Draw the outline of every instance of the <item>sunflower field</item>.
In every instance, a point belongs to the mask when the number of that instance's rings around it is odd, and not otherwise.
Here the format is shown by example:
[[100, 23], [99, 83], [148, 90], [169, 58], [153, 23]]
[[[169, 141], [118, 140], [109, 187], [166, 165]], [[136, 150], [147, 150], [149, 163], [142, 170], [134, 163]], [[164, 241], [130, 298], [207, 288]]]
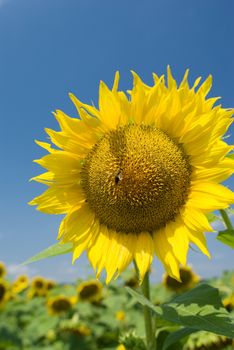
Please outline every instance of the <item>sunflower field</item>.
[[[72, 284], [63, 284], [37, 276], [30, 280], [26, 275], [20, 275], [13, 282], [8, 278], [5, 265], [0, 263], [0, 350], [95, 350], [99, 349], [108, 350], [146, 350], [144, 338], [145, 334], [143, 312], [142, 305], [129, 294], [129, 289], [138, 294], [139, 288], [137, 276], [130, 270], [125, 272], [121, 278], [107, 286], [99, 281], [92, 279], [84, 281], [78, 280]], [[224, 272], [222, 276], [205, 281], [195, 274], [191, 268], [187, 267], [180, 270], [181, 278], [181, 284], [165, 273], [161, 284], [152, 284], [151, 291], [151, 302], [154, 307], [164, 307], [184, 296], [188, 298], [192, 288], [206, 288], [209, 283], [208, 296], [204, 295], [203, 304], [209, 303], [209, 294], [219, 289], [220, 302], [229, 314], [234, 314], [234, 272]], [[231, 339], [223, 335], [203, 330], [194, 329], [189, 331], [179, 325], [155, 314], [154, 316], [157, 323], [157, 341], [158, 349], [179, 350], [209, 350], [222, 349], [229, 350], [233, 349], [233, 344]]]

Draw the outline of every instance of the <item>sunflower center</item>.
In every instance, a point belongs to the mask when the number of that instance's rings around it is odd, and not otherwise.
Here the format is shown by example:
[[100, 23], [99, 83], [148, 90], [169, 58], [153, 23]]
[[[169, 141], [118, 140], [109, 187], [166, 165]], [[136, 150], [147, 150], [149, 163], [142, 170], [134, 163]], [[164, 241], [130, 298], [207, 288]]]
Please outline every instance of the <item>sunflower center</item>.
[[166, 281], [166, 285], [170, 288], [174, 290], [179, 289], [184, 286], [188, 286], [192, 280], [192, 276], [193, 278], [191, 271], [181, 269], [180, 272], [180, 274], [181, 282], [180, 282], [176, 280], [170, 276], [168, 274]]
[[2, 300], [6, 292], [6, 288], [2, 285], [0, 283], [0, 302]]
[[83, 288], [80, 292], [79, 294], [81, 299], [85, 299], [97, 294], [98, 292], [98, 286], [93, 284], [94, 285], [88, 285], [83, 287]]
[[139, 125], [127, 125], [107, 133], [95, 144], [85, 160], [82, 170], [82, 185], [85, 192], [89, 206], [95, 213], [101, 224], [105, 225], [110, 229], [127, 233], [139, 233], [143, 231], [152, 232], [166, 225], [169, 221], [174, 220], [180, 209], [187, 199], [190, 182], [190, 175], [191, 171], [188, 159], [180, 145], [171, 139], [162, 131], [153, 126]]
[[57, 299], [59, 300], [55, 300], [52, 305], [53, 310], [58, 312], [62, 311], [66, 311], [70, 309], [71, 307], [71, 302], [70, 304], [69, 300], [65, 299]]
[[42, 289], [44, 287], [44, 283], [42, 281], [38, 280], [36, 280], [35, 283], [35, 288], [38, 289]]

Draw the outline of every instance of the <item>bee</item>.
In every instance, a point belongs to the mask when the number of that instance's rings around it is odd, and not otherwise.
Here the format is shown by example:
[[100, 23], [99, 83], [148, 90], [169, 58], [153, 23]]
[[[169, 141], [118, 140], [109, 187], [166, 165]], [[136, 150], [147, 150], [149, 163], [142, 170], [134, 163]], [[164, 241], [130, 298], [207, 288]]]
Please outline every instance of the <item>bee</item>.
[[115, 177], [115, 184], [117, 185], [123, 178], [123, 171], [121, 168]]

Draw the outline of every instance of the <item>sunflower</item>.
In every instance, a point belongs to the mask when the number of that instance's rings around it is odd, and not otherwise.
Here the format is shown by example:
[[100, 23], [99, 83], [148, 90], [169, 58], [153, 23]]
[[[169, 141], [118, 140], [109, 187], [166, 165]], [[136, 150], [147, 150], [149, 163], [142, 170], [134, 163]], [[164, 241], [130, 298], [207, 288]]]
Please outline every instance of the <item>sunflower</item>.
[[124, 282], [124, 285], [134, 289], [135, 287], [136, 289], [139, 285], [139, 282], [137, 276], [138, 275], [133, 275]]
[[120, 321], [124, 321], [126, 319], [126, 315], [124, 311], [122, 310], [120, 310], [116, 312], [115, 315], [116, 320]]
[[53, 289], [56, 285], [55, 281], [51, 280], [47, 280], [46, 283], [46, 289], [49, 290]]
[[180, 281], [177, 280], [171, 277], [169, 274], [165, 273], [163, 277], [163, 283], [166, 288], [172, 291], [177, 292], [182, 292], [191, 289], [200, 281], [200, 277], [192, 271], [191, 267], [187, 266], [183, 266], [185, 267], [180, 267]]
[[68, 312], [76, 302], [78, 298], [69, 296], [71, 297], [69, 297], [64, 295], [57, 295], [59, 296], [50, 297], [47, 302], [47, 306], [49, 314], [54, 315], [58, 314], [57, 315]]
[[63, 331], [67, 332], [74, 335], [75, 336], [79, 338], [82, 337], [86, 337], [90, 335], [92, 333], [90, 328], [86, 326], [81, 324], [82, 325], [76, 326], [68, 326], [68, 327], [63, 329]]
[[4, 306], [5, 302], [9, 299], [10, 296], [9, 291], [9, 287], [8, 283], [4, 280], [0, 279], [0, 309]]
[[116, 350], [127, 350], [125, 346], [122, 344], [121, 344], [117, 346]]
[[45, 294], [42, 294], [36, 290], [32, 288], [30, 288], [27, 293], [27, 298], [30, 300], [34, 298], [45, 296]]
[[225, 337], [226, 336], [221, 336], [216, 334], [205, 331], [198, 331], [198, 332], [191, 334], [188, 338], [183, 348], [185, 350], [214, 350], [225, 349], [226, 347], [227, 346], [232, 344], [232, 340]]
[[228, 312], [230, 312], [234, 310], [234, 293], [229, 296], [225, 298], [224, 297], [223, 304], [224, 306]]
[[99, 302], [102, 298], [102, 289], [103, 289], [102, 285], [99, 281], [93, 280], [89, 280], [91, 281], [87, 281], [81, 282], [77, 288], [78, 298], [78, 300], [84, 301], [95, 302]]
[[40, 211], [53, 214], [66, 214], [60, 225], [58, 236], [62, 243], [71, 242], [73, 246], [73, 262], [86, 250], [90, 261], [98, 277], [105, 268], [107, 284], [113, 277], [118, 276], [134, 259], [138, 267], [141, 280], [149, 269], [155, 253], [160, 259], [169, 275], [180, 281], [179, 265], [186, 265], [186, 258], [190, 243], [197, 245], [200, 250], [209, 257], [204, 231], [213, 231], [205, 215], [213, 210], [227, 208], [234, 200], [234, 194], [220, 183], [233, 174], [234, 168], [234, 160], [225, 156], [234, 148], [226, 143], [223, 136], [232, 122], [231, 118], [233, 111], [214, 105], [218, 98], [206, 98], [213, 82], [210, 76], [198, 87], [200, 78], [190, 87], [187, 80], [188, 70], [178, 87], [168, 67], [167, 84], [163, 78], [153, 74], [154, 82], [152, 87], [143, 83], [137, 74], [133, 73], [133, 88], [128, 93], [130, 97], [118, 89], [119, 75], [117, 71], [112, 91], [101, 81], [99, 92], [99, 108], [80, 102], [72, 93], [70, 96], [76, 107], [80, 118], [71, 118], [58, 109], [54, 114], [62, 131], [46, 130], [54, 147], [49, 143], [36, 142], [50, 153], [35, 161], [48, 171], [32, 179], [49, 186], [45, 192], [31, 201], [30, 205], [37, 205]]
[[29, 287], [29, 280], [27, 276], [28, 275], [20, 275], [12, 284], [11, 289], [13, 293], [13, 294], [17, 294]]
[[45, 296], [46, 295], [48, 291], [47, 286], [47, 282], [43, 277], [37, 276], [35, 277], [34, 277], [31, 283], [31, 287], [29, 291], [28, 296], [30, 298], [41, 296]]
[[0, 279], [4, 277], [6, 274], [6, 268], [4, 263], [0, 261]]

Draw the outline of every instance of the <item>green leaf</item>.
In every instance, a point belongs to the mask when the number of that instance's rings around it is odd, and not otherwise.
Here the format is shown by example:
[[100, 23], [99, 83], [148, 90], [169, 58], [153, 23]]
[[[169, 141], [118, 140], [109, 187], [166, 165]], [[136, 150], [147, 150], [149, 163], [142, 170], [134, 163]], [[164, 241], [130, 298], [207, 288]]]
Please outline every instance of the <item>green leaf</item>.
[[234, 321], [223, 307], [219, 293], [217, 289], [205, 284], [201, 284], [192, 290], [179, 296], [178, 296], [171, 301], [160, 306], [155, 306], [142, 295], [127, 287], [128, 292], [134, 297], [143, 305], [147, 306], [154, 311], [157, 315], [166, 320], [197, 330], [204, 330], [229, 337], [234, 337]]
[[3, 324], [1, 321], [0, 326], [0, 348], [3, 349], [9, 349], [14, 347], [21, 348], [22, 344], [22, 340], [20, 336], [20, 329], [11, 325], [7, 322], [8, 324]]
[[213, 213], [210, 213], [206, 214], [206, 216], [209, 222], [211, 223], [219, 221], [222, 221], [220, 216], [216, 215]]
[[234, 250], [234, 230], [227, 230], [223, 231], [220, 231], [217, 236], [216, 238], [220, 241], [226, 245], [227, 245], [233, 248]]
[[197, 332], [198, 331], [191, 328], [185, 327], [186, 328], [182, 328], [169, 334], [163, 344], [163, 349], [161, 350], [166, 350], [172, 345], [179, 341], [185, 337], [195, 332]]
[[59, 243], [57, 243], [53, 245], [40, 252], [22, 263], [22, 265], [25, 265], [31, 263], [47, 258], [68, 253], [72, 251], [73, 247], [72, 243], [67, 243], [63, 244]]
[[227, 157], [230, 158], [234, 159], [234, 153], [230, 153], [232, 154], [228, 154]]
[[234, 209], [231, 207], [228, 208], [224, 210], [226, 211], [228, 215], [232, 215], [233, 217], [234, 213]]

